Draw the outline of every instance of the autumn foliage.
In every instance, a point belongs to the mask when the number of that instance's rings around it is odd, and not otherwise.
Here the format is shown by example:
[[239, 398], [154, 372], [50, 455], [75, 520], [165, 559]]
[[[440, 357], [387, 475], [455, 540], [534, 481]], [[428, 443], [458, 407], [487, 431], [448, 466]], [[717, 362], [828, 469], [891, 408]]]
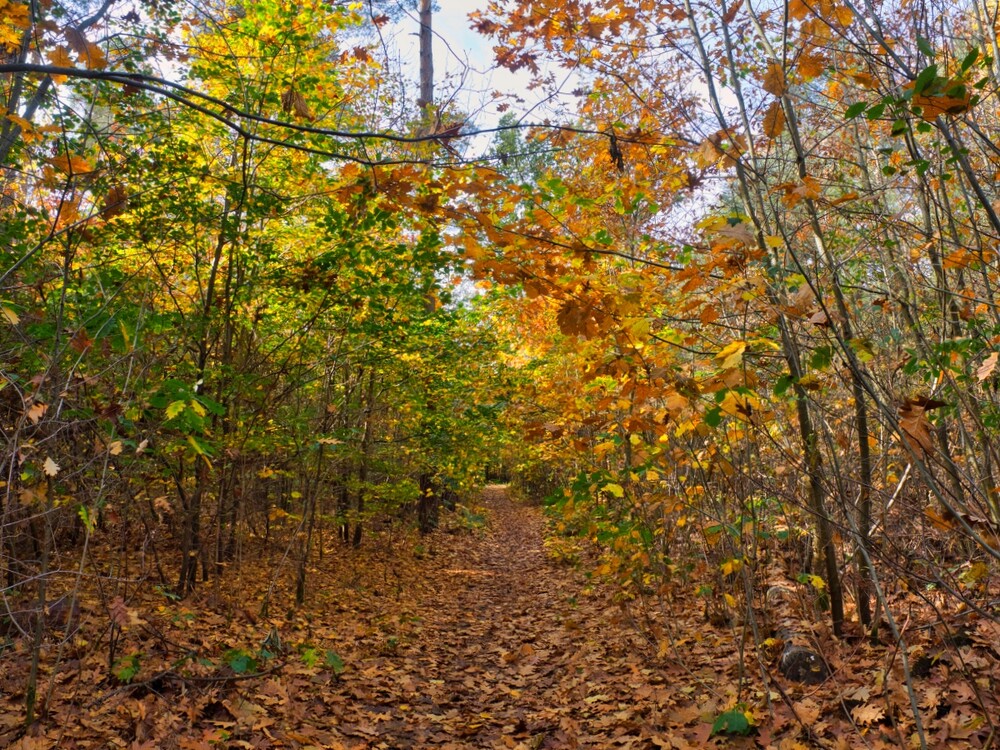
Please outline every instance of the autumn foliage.
[[[506, 112], [487, 147], [459, 97], [416, 105], [383, 34], [390, 18], [375, 6], [281, 2], [83, 6], [0, 1], [0, 165], [0, 421], [6, 442], [2, 466], [0, 658], [17, 664], [3, 684], [14, 718], [0, 732], [29, 746], [84, 699], [64, 670], [91, 684], [131, 722], [135, 747], [188, 727], [189, 747], [212, 747], [236, 735], [210, 734], [228, 721], [260, 747], [275, 741], [267, 716], [282, 714], [285, 746], [425, 745], [563, 747], [589, 741], [639, 747], [988, 746], [996, 740], [1000, 536], [997, 264], [998, 52], [993, 12], [984, 4], [805, 2], [490, 2], [469, 17], [502, 67], [528, 75], [550, 108], [515, 115], [518, 98], [498, 96], [492, 113]], [[374, 706], [376, 672], [419, 641], [404, 619], [451, 608], [442, 579], [470, 604], [518, 587], [483, 587], [462, 578], [462, 543], [444, 542], [445, 572], [426, 561], [442, 526], [466, 538], [474, 575], [505, 576], [525, 558], [524, 580], [552, 577], [524, 603], [559, 637], [503, 642], [501, 687], [512, 700], [536, 678], [552, 689], [532, 694], [530, 720], [498, 702], [471, 718], [375, 720], [336, 691], [353, 665], [353, 699]], [[564, 659], [581, 625], [566, 605], [573, 589], [616, 603], [615, 639], [581, 656], [580, 673], [598, 682], [602, 658], [633, 674], [639, 709], [617, 677], [614, 696], [552, 679], [544, 659]], [[328, 709], [358, 732], [311, 735], [287, 694], [319, 686]], [[545, 505], [547, 524], [490, 491], [490, 521], [476, 508], [481, 486], [502, 478], [523, 503]], [[163, 714], [157, 696], [196, 688], [185, 723]], [[406, 705], [437, 691], [436, 677], [418, 689], [401, 678], [383, 692]], [[455, 654], [437, 639], [420, 669], [436, 671]], [[383, 638], [356, 649], [340, 631], [369, 618], [357, 638]], [[462, 618], [453, 612], [419, 637], [438, 639]], [[239, 702], [242, 681], [262, 680], [260, 701]], [[661, 669], [685, 698], [663, 695]], [[401, 602], [398, 611], [370, 597], [374, 589]], [[455, 664], [489, 639], [480, 632]]]

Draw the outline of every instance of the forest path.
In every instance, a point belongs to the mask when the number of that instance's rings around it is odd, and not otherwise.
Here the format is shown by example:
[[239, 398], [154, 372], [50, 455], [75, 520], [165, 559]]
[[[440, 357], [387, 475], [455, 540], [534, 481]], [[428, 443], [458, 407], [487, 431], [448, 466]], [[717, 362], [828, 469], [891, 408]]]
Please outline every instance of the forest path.
[[585, 595], [585, 578], [570, 567], [549, 562], [543, 550], [543, 520], [538, 509], [513, 503], [501, 485], [484, 490], [488, 526], [472, 534], [435, 536], [434, 570], [428, 572], [407, 616], [415, 626], [409, 635], [391, 643], [390, 651], [358, 662], [344, 678], [353, 698], [341, 706], [343, 713], [328, 728], [335, 736], [364, 738], [368, 748], [468, 748], [673, 747], [668, 740], [661, 741], [656, 728], [671, 724], [670, 707], [678, 698], [666, 687], [667, 674], [649, 664], [647, 647], [621, 619], [620, 611], [602, 595]]
[[543, 542], [544, 521], [540, 509], [512, 502], [503, 486], [486, 487], [482, 503], [486, 524], [479, 528], [470, 514], [442, 513], [443, 529], [419, 540], [401, 525], [388, 526], [355, 550], [328, 538], [310, 570], [306, 605], [295, 607], [289, 590], [275, 588], [268, 617], [251, 614], [271, 587], [270, 564], [247, 564], [225, 581], [235, 597], [213, 599], [209, 586], [184, 601], [167, 601], [153, 589], [127, 606], [129, 616], [143, 614], [122, 634], [117, 653], [130, 654], [139, 671], [125, 680], [110, 677], [99, 630], [108, 614], [99, 611], [84, 618], [90, 634], [67, 645], [47, 718], [22, 736], [24, 695], [11, 688], [23, 683], [27, 662], [19, 645], [0, 660], [0, 748], [36, 749], [116, 746], [133, 750], [211, 750], [218, 748], [341, 750], [656, 748], [753, 747], [749, 738], [709, 738], [711, 715], [732, 699], [717, 688], [735, 680], [722, 680], [715, 667], [717, 650], [698, 611], [669, 613], [675, 649], [658, 659], [651, 644], [637, 635], [625, 611], [611, 600], [611, 587], [595, 586], [586, 574], [590, 563], [574, 566], [549, 560]]

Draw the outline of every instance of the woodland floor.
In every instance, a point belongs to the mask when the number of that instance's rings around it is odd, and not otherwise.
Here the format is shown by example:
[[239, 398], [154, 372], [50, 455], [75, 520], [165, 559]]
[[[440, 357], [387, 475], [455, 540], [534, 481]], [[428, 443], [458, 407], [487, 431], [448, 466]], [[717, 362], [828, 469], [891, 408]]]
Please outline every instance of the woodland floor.
[[[413, 537], [352, 552], [336, 548], [311, 573], [308, 606], [294, 609], [278, 596], [267, 619], [253, 614], [268, 584], [250, 564], [231, 574], [243, 596], [225, 601], [206, 591], [188, 601], [132, 597], [116, 653], [139, 655], [141, 667], [128, 685], [109, 677], [107, 634], [90, 642], [78, 637], [64, 648], [58, 673], [42, 669], [42, 693], [55, 684], [47, 717], [24, 736], [16, 729], [23, 720], [24, 645], [0, 655], [0, 747], [47, 748], [399, 748], [691, 748], [714, 747], [836, 748], [901, 746], [903, 734], [887, 726], [886, 717], [903, 698], [897, 685], [881, 704], [871, 683], [882, 662], [859, 647], [851, 656], [853, 664], [819, 688], [787, 684], [772, 687], [770, 709], [751, 674], [741, 695], [758, 718], [760, 729], [752, 737], [710, 736], [713, 718], [734, 705], [741, 664], [731, 628], [712, 626], [694, 606], [683, 607], [660, 642], [639, 636], [630, 613], [579, 568], [551, 561], [543, 545], [544, 518], [538, 509], [512, 503], [502, 487], [489, 487], [484, 496], [485, 527], [469, 529], [455, 523], [414, 546]], [[945, 666], [920, 688], [936, 721], [930, 747], [981, 747], [989, 726], [974, 720], [975, 686], [962, 688]], [[98, 623], [101, 614], [84, 612], [83, 630]], [[333, 668], [324, 659], [329, 650], [343, 660]], [[831, 665], [838, 671], [838, 652], [830, 652]], [[261, 659], [262, 647], [274, 654]]]

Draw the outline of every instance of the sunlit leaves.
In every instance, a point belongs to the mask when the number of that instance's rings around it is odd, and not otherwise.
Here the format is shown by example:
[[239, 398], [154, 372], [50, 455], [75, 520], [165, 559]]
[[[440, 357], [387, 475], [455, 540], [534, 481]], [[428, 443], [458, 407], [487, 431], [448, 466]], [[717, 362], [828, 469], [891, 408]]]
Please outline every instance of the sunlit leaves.
[[743, 341], [733, 341], [716, 354], [715, 358], [719, 364], [720, 369], [726, 370], [740, 365], [747, 347], [747, 342]]
[[6, 0], [0, 0], [0, 43], [7, 52], [14, 52], [21, 46], [23, 32], [30, 27], [30, 8], [28, 4]]

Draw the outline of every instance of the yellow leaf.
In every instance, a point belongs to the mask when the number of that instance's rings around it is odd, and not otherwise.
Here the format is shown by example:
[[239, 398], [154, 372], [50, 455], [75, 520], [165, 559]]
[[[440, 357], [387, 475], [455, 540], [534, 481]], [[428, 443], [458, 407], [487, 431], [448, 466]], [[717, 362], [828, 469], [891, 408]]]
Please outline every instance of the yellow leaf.
[[724, 593], [724, 598], [729, 607], [735, 609], [737, 605], [736, 599], [732, 595], [728, 593]]
[[967, 570], [959, 576], [961, 582], [968, 586], [973, 586], [978, 584], [983, 581], [988, 579], [990, 575], [990, 569], [986, 564], [980, 561], [975, 563]]
[[599, 444], [594, 447], [594, 452], [599, 455], [615, 450], [617, 446], [613, 441], [607, 441]]
[[51, 65], [58, 67], [70, 68], [75, 66], [68, 50], [64, 45], [59, 45], [47, 53], [47, 57]]
[[817, 591], [820, 592], [824, 591], [826, 588], [826, 584], [825, 580], [821, 577], [817, 575], [812, 574], [807, 576], [808, 583]]
[[0, 306], [0, 314], [12, 325], [17, 325], [20, 321], [20, 319], [16, 312], [7, 306]]
[[728, 560], [720, 565], [720, 569], [723, 574], [727, 576], [739, 571], [742, 567], [742, 560], [738, 558], [733, 558], [735, 559]]
[[811, 11], [811, 4], [806, 2], [806, 0], [791, 0], [788, 7], [789, 9], [789, 15], [796, 20], [804, 20]]
[[854, 15], [850, 8], [845, 5], [839, 5], [834, 10], [835, 19], [841, 26], [846, 27], [853, 23]]
[[184, 411], [187, 405], [185, 401], [181, 400], [177, 400], [169, 404], [165, 410], [166, 419], [172, 419], [176, 417]]
[[31, 131], [33, 126], [28, 120], [14, 113], [7, 113], [4, 118], [19, 126], [25, 132]]
[[748, 343], [744, 341], [733, 341], [716, 354], [715, 358], [719, 363], [720, 369], [725, 370], [739, 366]]
[[923, 95], [914, 96], [912, 101], [913, 105], [921, 108], [921, 118], [928, 122], [933, 122], [938, 116], [959, 114], [969, 109], [970, 98], [968, 94], [963, 97], [958, 97], [946, 95], [927, 96]]
[[614, 483], [609, 483], [603, 486], [602, 490], [612, 495], [617, 498], [622, 498], [624, 495], [624, 489], [621, 485]]
[[107, 65], [107, 59], [105, 54], [99, 46], [93, 43], [87, 42], [85, 53], [80, 54], [79, 61], [86, 64], [88, 69], [104, 69]]

